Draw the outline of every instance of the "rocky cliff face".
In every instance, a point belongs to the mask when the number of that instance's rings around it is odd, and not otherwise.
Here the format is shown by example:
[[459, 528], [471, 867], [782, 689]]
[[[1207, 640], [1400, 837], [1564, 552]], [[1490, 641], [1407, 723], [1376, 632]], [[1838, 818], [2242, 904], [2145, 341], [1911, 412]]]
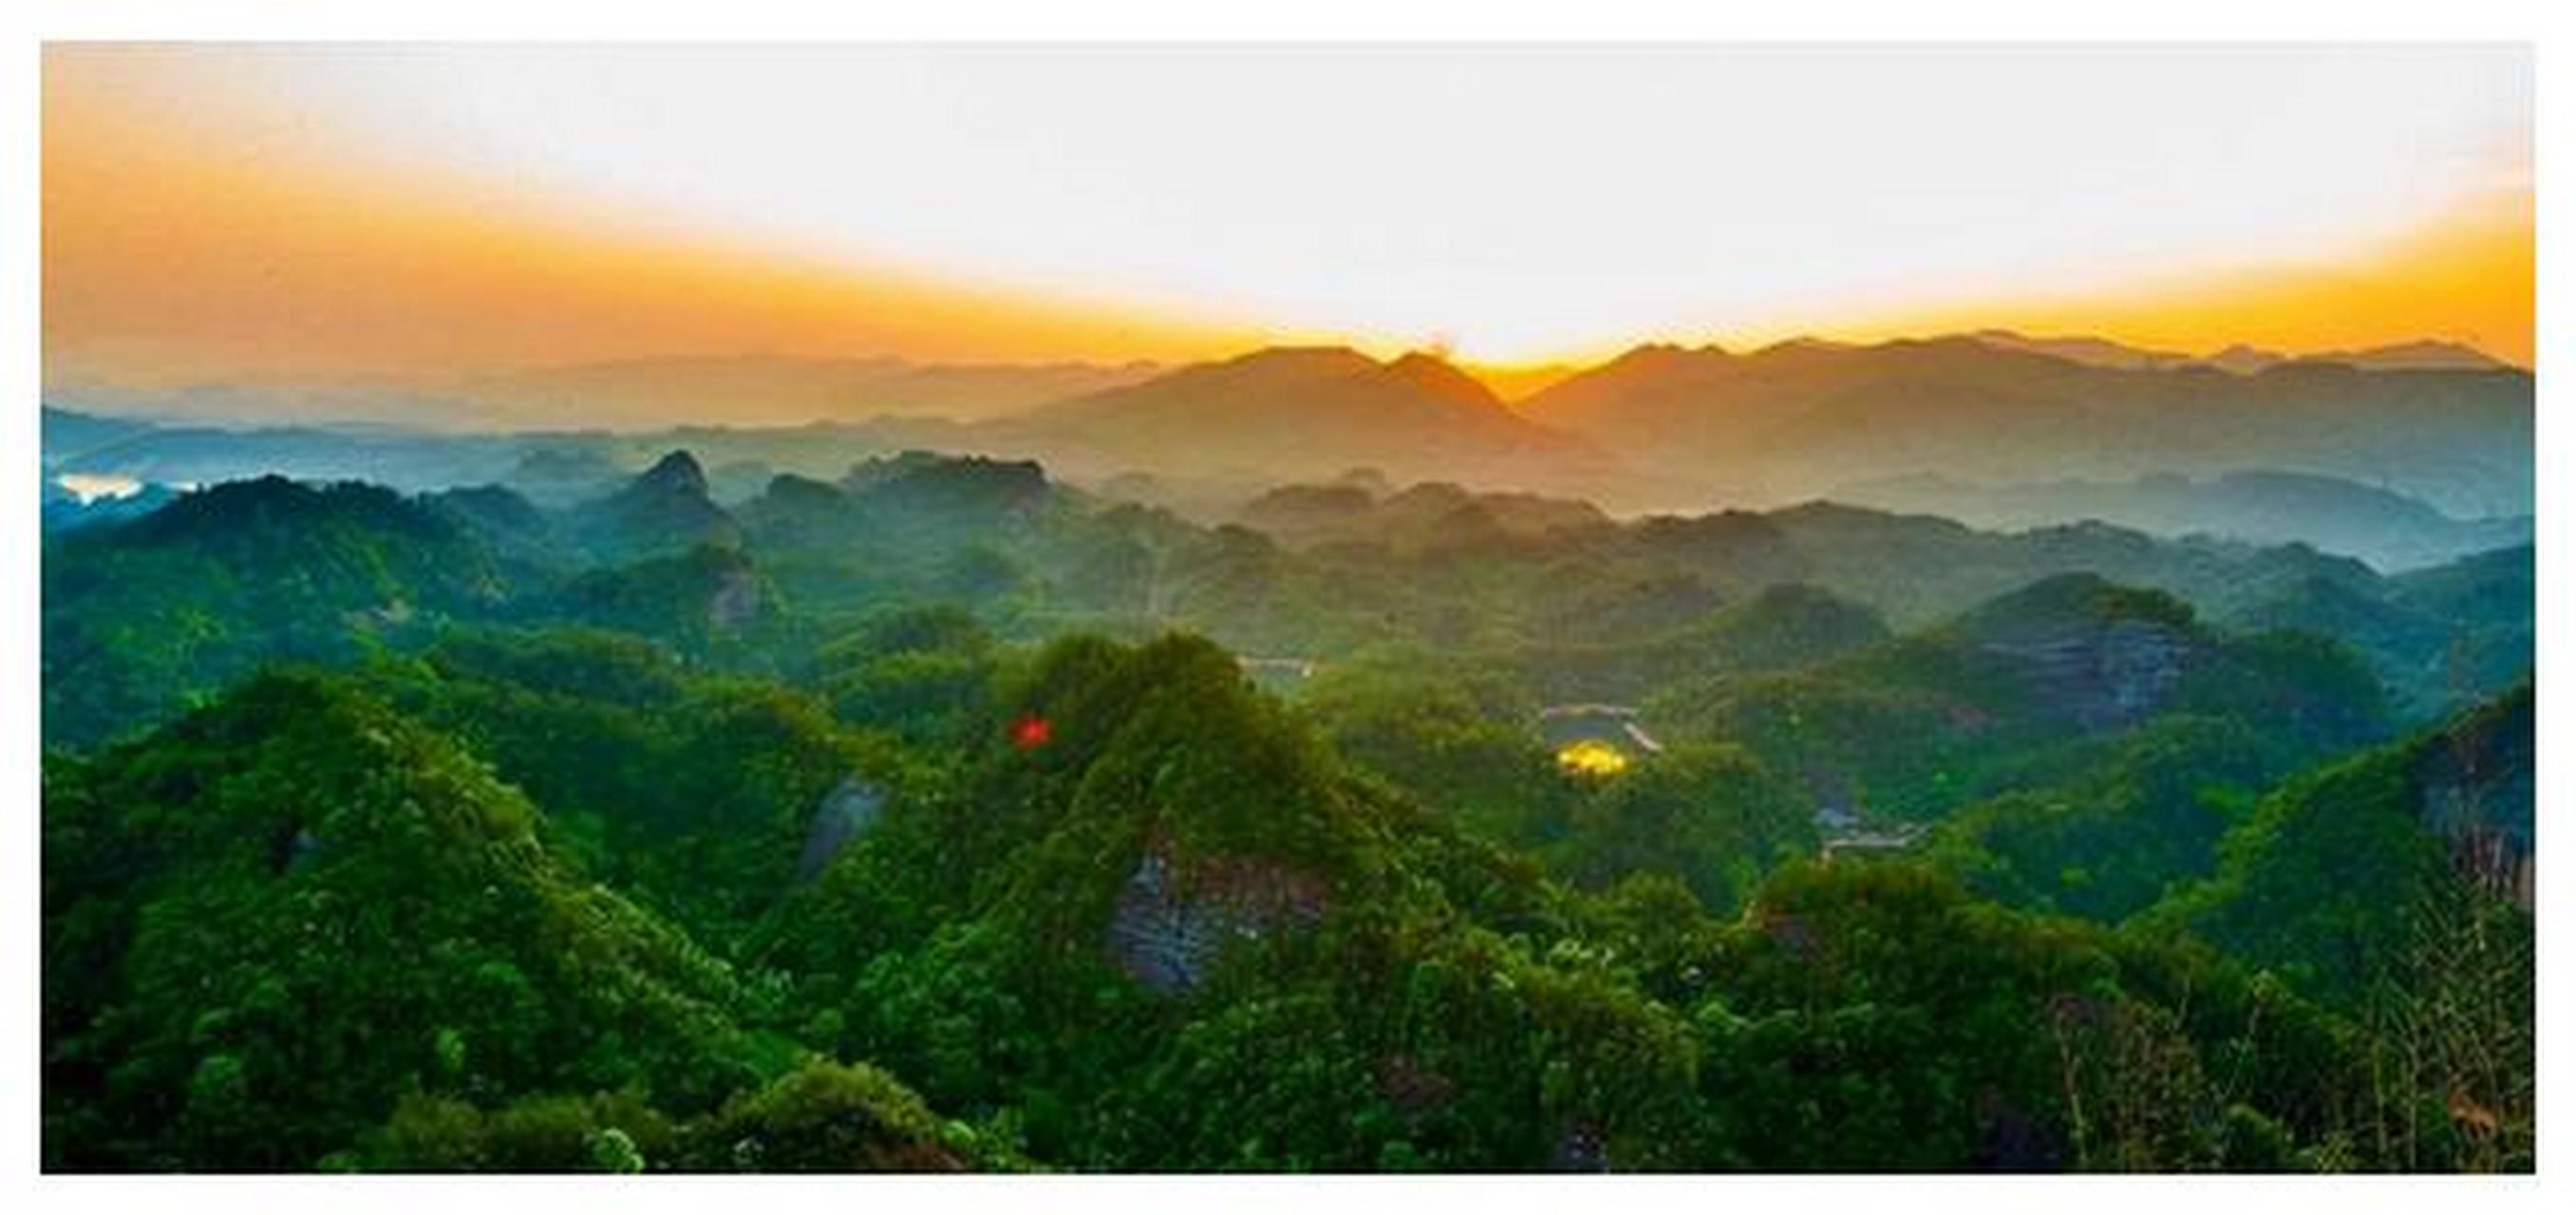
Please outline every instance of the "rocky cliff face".
[[2090, 731], [2125, 728], [2153, 715], [2171, 703], [2194, 663], [2206, 656], [2209, 640], [2196, 630], [2191, 607], [2163, 593], [2118, 585], [2092, 574], [2074, 573], [2047, 578], [1984, 604], [1961, 617], [1957, 625], [1963, 643], [2002, 666], [2025, 691], [2038, 715]]
[[710, 626], [717, 631], [731, 630], [758, 617], [763, 606], [758, 579], [748, 568], [734, 568], [724, 572], [718, 587], [709, 600], [708, 617]]
[[1120, 969], [1160, 994], [1182, 994], [1203, 982], [1230, 940], [1260, 938], [1275, 931], [1315, 924], [1329, 911], [1330, 895], [1323, 880], [1276, 863], [1250, 860], [1203, 862], [1186, 867], [1176, 864], [1167, 847], [1149, 847], [1121, 891], [1107, 931], [1107, 950]]
[[847, 845], [869, 833], [882, 815], [885, 797], [881, 789], [855, 773], [843, 779], [817, 806], [797, 868], [797, 881], [806, 881], [818, 875]]
[[2530, 911], [2535, 869], [2535, 740], [2532, 696], [2527, 691], [2474, 716], [2425, 746], [2416, 759], [2415, 779], [2420, 792], [2419, 813], [2426, 826], [2450, 842], [2454, 863], [2479, 886]]
[[2087, 730], [2115, 729], [2137, 724], [2166, 704], [2180, 683], [2194, 650], [2188, 633], [2169, 624], [2140, 618], [2092, 622], [2070, 621], [2057, 628], [1983, 643], [1981, 649], [2010, 663], [2044, 709]]

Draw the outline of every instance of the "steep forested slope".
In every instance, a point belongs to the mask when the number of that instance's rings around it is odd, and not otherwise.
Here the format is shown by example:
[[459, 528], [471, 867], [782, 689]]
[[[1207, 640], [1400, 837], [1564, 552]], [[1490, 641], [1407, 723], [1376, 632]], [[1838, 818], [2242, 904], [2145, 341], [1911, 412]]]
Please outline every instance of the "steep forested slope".
[[[61, 1168], [2093, 1169], [2530, 1167], [2527, 887], [2534, 845], [2528, 691], [2445, 730], [2385, 744], [2425, 702], [2392, 699], [2386, 673], [2439, 646], [2528, 655], [2528, 549], [2394, 579], [2304, 550], [2167, 542], [2102, 527], [2006, 535], [1834, 506], [1604, 524], [1552, 504], [1402, 492], [1294, 542], [1071, 491], [1030, 463], [901, 453], [827, 480], [783, 475], [729, 508], [681, 456], [589, 503], [553, 509], [490, 487], [406, 497], [364, 486], [224, 485], [46, 548], [45, 1152]], [[1556, 730], [1587, 715], [1622, 722], [1618, 764], [1565, 763]]]

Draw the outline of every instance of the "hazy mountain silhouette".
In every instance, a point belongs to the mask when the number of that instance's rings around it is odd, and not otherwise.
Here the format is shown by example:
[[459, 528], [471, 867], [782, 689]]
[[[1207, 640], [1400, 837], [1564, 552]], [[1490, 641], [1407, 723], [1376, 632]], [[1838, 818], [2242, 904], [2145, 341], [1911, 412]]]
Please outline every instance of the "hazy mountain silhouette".
[[2303, 356], [2300, 361], [2342, 363], [2370, 370], [2488, 370], [2511, 369], [2512, 365], [2461, 343], [2430, 340], [2419, 340], [2353, 351], [2342, 351]]
[[1740, 356], [1715, 347], [1644, 346], [1529, 398], [1519, 409], [1542, 424], [1581, 434], [1649, 472], [1686, 477], [1729, 500], [1760, 502], [1811, 496], [1851, 482], [1926, 472], [1993, 481], [2024, 480], [2037, 468], [2068, 477], [2125, 478], [2158, 472], [2215, 473], [2253, 467], [2294, 467], [2392, 487], [2459, 515], [2519, 514], [2531, 505], [2533, 380], [2529, 373], [2506, 367], [2377, 370], [2347, 362], [2299, 360], [2241, 376], [2202, 366], [2123, 371], [1957, 336], [1856, 347], [1790, 342]]
[[1999, 348], [2048, 355], [2094, 366], [2125, 370], [2141, 370], [2181, 366], [2200, 361], [2187, 354], [2140, 348], [2093, 336], [2035, 337], [2004, 329], [1984, 329], [1969, 335], [1979, 342]]
[[2238, 343], [2204, 357], [2170, 351], [2145, 349], [2090, 335], [2035, 337], [2007, 329], [1982, 329], [1966, 336], [1999, 349], [2047, 355], [2097, 367], [2119, 370], [2156, 370], [2200, 365], [2240, 374], [2252, 374], [2284, 362], [2340, 363], [2370, 370], [2507, 370], [2515, 366], [2462, 343], [2425, 339], [2360, 349], [2291, 356]]
[[616, 492], [575, 509], [574, 526], [583, 543], [597, 552], [621, 558], [686, 551], [700, 545], [732, 546], [739, 543], [739, 528], [727, 513], [711, 500], [704, 471], [690, 452], [674, 450]]
[[[940, 367], [889, 360], [676, 359], [537, 373], [512, 383], [547, 385], [550, 417], [585, 422], [583, 431], [436, 433], [381, 424], [240, 428], [139, 423], [56, 409], [46, 415], [48, 467], [186, 484], [276, 471], [305, 478], [361, 477], [411, 490], [499, 480], [552, 503], [588, 497], [653, 455], [683, 445], [707, 458], [724, 501], [746, 498], [778, 471], [828, 479], [869, 456], [911, 447], [1043, 461], [1062, 476], [1088, 481], [1148, 475], [1160, 500], [1225, 510], [1244, 501], [1243, 487], [1325, 480], [1353, 466], [1375, 467], [1399, 483], [1439, 481], [1584, 498], [1614, 513], [1793, 503], [1854, 484], [1926, 474], [1980, 483], [2218, 475], [2253, 468], [2290, 469], [2390, 489], [2459, 519], [2523, 515], [2531, 510], [2533, 377], [2464, 347], [2433, 341], [2295, 359], [2238, 345], [2199, 360], [2087, 337], [2036, 338], [2003, 331], [1860, 346], [1804, 338], [1741, 354], [1713, 346], [1644, 345], [1508, 405], [1477, 377], [1429, 353], [1381, 361], [1342, 347], [1275, 348], [1150, 374], [1142, 366]], [[802, 418], [830, 407], [845, 419], [788, 427], [739, 424], [762, 409]], [[671, 414], [728, 424], [625, 430]], [[900, 408], [931, 412], [847, 420], [865, 410]]]
[[2411, 496], [2343, 479], [2283, 471], [2255, 470], [2196, 479], [2166, 474], [2115, 482], [2065, 479], [1980, 486], [1933, 474], [1855, 484], [1834, 491], [1833, 498], [1861, 505], [1942, 515], [1982, 528], [2025, 528], [2068, 520], [2094, 519], [2168, 536], [2202, 534], [2266, 544], [2296, 541], [2362, 558], [2385, 570], [2423, 566], [2530, 540], [2533, 520], [2527, 515], [2471, 519], [2454, 518]]
[[2092, 366], [2118, 370], [2158, 370], [2200, 365], [2238, 374], [2253, 374], [2284, 362], [2339, 363], [2376, 371], [2411, 370], [2508, 370], [2515, 366], [2461, 343], [2426, 339], [2360, 349], [2293, 356], [2236, 343], [2204, 357], [2169, 351], [2145, 349], [2094, 336], [2031, 337], [2009, 329], [1984, 329], [1966, 335], [1981, 343], [2002, 349], [2047, 355]]
[[275, 380], [144, 389], [115, 385], [48, 385], [48, 393], [108, 413], [194, 422], [326, 425], [355, 419], [440, 430], [649, 429], [722, 421], [735, 425], [783, 426], [819, 422], [859, 422], [878, 417], [981, 419], [1013, 414], [1059, 399], [1146, 379], [1164, 370], [1149, 362], [945, 363], [891, 357], [817, 358], [770, 355], [676, 354], [599, 362], [356, 381]]
[[1605, 470], [1606, 461], [1585, 443], [1514, 414], [1484, 384], [1433, 355], [1415, 353], [1382, 363], [1345, 347], [1270, 348], [1225, 361], [1192, 365], [1141, 383], [1072, 398], [991, 428], [984, 438], [1029, 449], [1054, 467], [1115, 472], [1137, 467], [1176, 466], [1203, 471], [1239, 469], [1268, 479], [1326, 477], [1358, 464], [1377, 467], [1398, 478], [1439, 477], [1540, 486], [1557, 485]]
[[2239, 374], [2251, 374], [2289, 360], [2287, 355], [2237, 342], [2207, 357], [2202, 362], [2217, 369]]

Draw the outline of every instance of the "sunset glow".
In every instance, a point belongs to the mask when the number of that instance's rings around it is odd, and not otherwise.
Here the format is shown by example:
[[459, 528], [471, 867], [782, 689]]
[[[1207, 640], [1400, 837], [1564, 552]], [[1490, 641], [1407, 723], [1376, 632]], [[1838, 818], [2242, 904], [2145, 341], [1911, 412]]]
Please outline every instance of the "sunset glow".
[[1600, 357], [1644, 340], [1760, 344], [1806, 332], [1853, 338], [1991, 325], [2201, 351], [2240, 341], [2311, 351], [2442, 336], [2526, 363], [2531, 357], [2530, 59], [2515, 49], [2445, 48], [1400, 48], [695, 48], [54, 46], [46, 51], [44, 287], [48, 384], [415, 375], [673, 353], [898, 354], [932, 360], [1189, 359], [1275, 342], [1347, 342], [1380, 353], [1427, 345], [1502, 368]]

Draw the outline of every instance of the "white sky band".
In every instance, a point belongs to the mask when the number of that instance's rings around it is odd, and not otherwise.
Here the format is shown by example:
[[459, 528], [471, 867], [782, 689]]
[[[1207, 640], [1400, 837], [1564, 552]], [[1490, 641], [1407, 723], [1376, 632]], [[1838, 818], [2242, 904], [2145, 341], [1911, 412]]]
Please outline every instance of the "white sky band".
[[[150, 132], [223, 151], [234, 175], [338, 179], [492, 221], [517, 216], [634, 248], [693, 250], [802, 276], [948, 292], [954, 337], [862, 324], [661, 321], [591, 338], [576, 356], [751, 349], [973, 357], [1175, 357], [1255, 340], [1345, 339], [1378, 349], [1437, 344], [1486, 362], [1596, 356], [1645, 339], [1754, 343], [1812, 330], [1855, 333], [1937, 315], [2048, 331], [2121, 311], [2099, 302], [2258, 272], [2338, 273], [2467, 216], [2529, 230], [2532, 76], [2528, 50], [2498, 46], [822, 47], [318, 46], [47, 49], [48, 202], [57, 163], [119, 157], [105, 131]], [[109, 285], [110, 233], [83, 245], [48, 206], [48, 302], [69, 297], [47, 351], [105, 363], [188, 359], [188, 316], [113, 306], [151, 281]], [[2441, 303], [2390, 324], [2529, 359], [2527, 267], [2517, 335], [2510, 282], [2492, 320]], [[476, 308], [397, 278], [349, 288], [421, 296], [420, 319], [471, 327]], [[292, 365], [296, 326], [232, 349], [230, 370], [254, 370], [262, 340]], [[1047, 332], [1014, 308], [1139, 317]], [[238, 306], [262, 284], [248, 271], [222, 302]], [[454, 358], [511, 359], [461, 343]]]

